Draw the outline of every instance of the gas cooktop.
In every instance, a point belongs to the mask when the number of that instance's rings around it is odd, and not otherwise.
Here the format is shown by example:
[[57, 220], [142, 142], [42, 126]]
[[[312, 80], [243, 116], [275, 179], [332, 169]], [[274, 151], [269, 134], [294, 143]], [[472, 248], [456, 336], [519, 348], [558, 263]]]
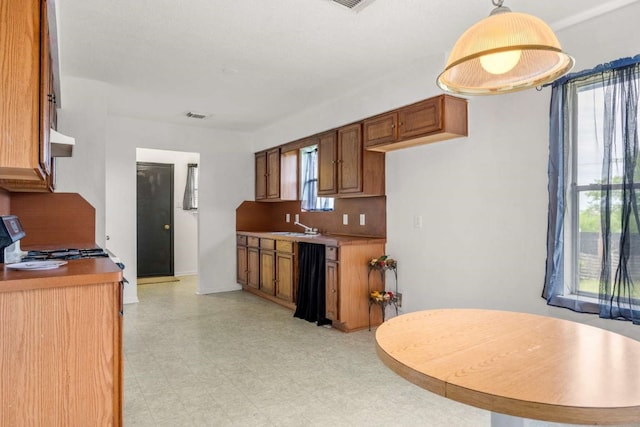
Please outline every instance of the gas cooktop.
[[26, 256], [22, 257], [22, 261], [45, 260], [66, 260], [86, 258], [94, 258], [107, 257], [109, 256], [102, 248], [91, 248], [87, 249], [67, 249], [45, 250], [29, 250]]

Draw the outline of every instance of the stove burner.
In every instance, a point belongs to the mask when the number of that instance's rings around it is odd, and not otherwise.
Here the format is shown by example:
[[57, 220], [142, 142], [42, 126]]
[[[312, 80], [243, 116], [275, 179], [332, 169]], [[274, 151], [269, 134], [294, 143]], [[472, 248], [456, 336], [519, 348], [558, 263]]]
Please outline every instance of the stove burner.
[[28, 254], [22, 258], [22, 261], [47, 260], [68, 260], [86, 258], [91, 258], [108, 257], [108, 254], [102, 248], [91, 248], [89, 249], [67, 249], [45, 250], [36, 250], [28, 251]]

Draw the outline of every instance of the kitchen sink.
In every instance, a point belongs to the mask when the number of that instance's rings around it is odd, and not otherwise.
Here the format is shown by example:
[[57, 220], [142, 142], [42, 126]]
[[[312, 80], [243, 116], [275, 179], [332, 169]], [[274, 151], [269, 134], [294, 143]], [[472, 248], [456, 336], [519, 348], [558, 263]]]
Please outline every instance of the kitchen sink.
[[293, 237], [316, 237], [320, 235], [318, 234], [309, 234], [301, 232], [271, 232], [270, 234], [286, 236]]

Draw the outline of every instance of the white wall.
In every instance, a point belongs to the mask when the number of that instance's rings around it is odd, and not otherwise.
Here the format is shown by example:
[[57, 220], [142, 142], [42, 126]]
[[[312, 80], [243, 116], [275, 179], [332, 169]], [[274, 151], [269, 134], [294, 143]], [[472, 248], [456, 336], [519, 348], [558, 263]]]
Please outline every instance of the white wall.
[[105, 170], [106, 166], [104, 161], [106, 136], [106, 96], [108, 88], [105, 84], [84, 79], [70, 78], [63, 78], [62, 83], [65, 90], [62, 99], [62, 109], [58, 111], [58, 128], [62, 133], [75, 137], [76, 141], [73, 151], [73, 157], [67, 158], [56, 158], [56, 192], [80, 193], [96, 210], [96, 243], [104, 247], [105, 237]]
[[[125, 273], [130, 281], [136, 277], [136, 183], [135, 179], [136, 147], [166, 150], [181, 150], [200, 153], [199, 174], [200, 182], [198, 224], [199, 281], [198, 294], [240, 289], [235, 280], [235, 209], [242, 201], [251, 197], [253, 193], [253, 158], [245, 136], [236, 133], [216, 131], [208, 129], [167, 124], [114, 116], [108, 116], [106, 162], [107, 166], [106, 189], [107, 232], [111, 237], [109, 245], [125, 262], [127, 269]], [[125, 302], [137, 301], [137, 291], [133, 286], [125, 296]]]
[[183, 199], [186, 184], [188, 163], [198, 164], [200, 157], [198, 153], [138, 148], [136, 152], [136, 161], [169, 164], [174, 165], [174, 216], [173, 221], [174, 243], [174, 275], [179, 276], [197, 274], [198, 268], [198, 220], [197, 211], [186, 211], [182, 209]]
[[77, 138], [74, 156], [58, 163], [58, 175], [61, 180], [59, 191], [78, 192], [96, 207], [97, 226], [96, 243], [105, 245], [105, 235], [111, 236], [105, 246], [119, 257], [125, 265], [125, 276], [130, 282], [125, 288], [124, 297], [125, 303], [137, 302], [136, 275], [136, 148], [146, 148], [200, 153], [199, 174], [201, 188], [199, 204], [198, 251], [199, 281], [198, 294], [239, 289], [235, 279], [235, 209], [242, 201], [253, 197], [253, 153], [246, 135], [202, 128], [167, 124], [109, 115], [106, 106], [107, 84], [67, 76], [63, 81], [64, 104], [60, 114], [60, 130]]
[[[523, 311], [569, 318], [590, 323], [640, 338], [640, 330], [626, 322], [608, 321], [589, 315], [578, 315], [568, 310], [549, 307], [541, 297], [546, 256], [548, 125], [550, 88], [491, 97], [475, 97], [469, 100], [469, 137], [387, 153], [387, 252], [399, 262], [399, 288], [403, 295], [403, 312], [440, 307], [475, 307]], [[444, 56], [417, 61], [328, 104], [305, 111], [260, 133], [256, 140], [264, 142], [264, 147], [295, 139], [439, 94], [434, 81], [444, 64]], [[576, 57], [576, 71], [621, 57], [640, 54], [640, 30], [634, 17], [640, 16], [640, 4], [636, 3], [612, 13], [557, 32], [565, 50]], [[420, 230], [413, 227], [414, 215], [422, 215], [424, 226]]]

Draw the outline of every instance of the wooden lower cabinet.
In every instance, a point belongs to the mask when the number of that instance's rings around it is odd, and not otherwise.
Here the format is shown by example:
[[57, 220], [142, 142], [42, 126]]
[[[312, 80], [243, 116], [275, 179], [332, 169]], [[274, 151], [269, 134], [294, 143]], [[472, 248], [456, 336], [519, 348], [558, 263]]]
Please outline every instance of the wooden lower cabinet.
[[[368, 239], [358, 238], [358, 244], [343, 243], [327, 244], [325, 255], [325, 274], [326, 317], [332, 321], [333, 327], [346, 332], [369, 327], [368, 284], [368, 263], [372, 258], [376, 258], [385, 253], [385, 243], [378, 238], [367, 244]], [[291, 309], [295, 309], [298, 286], [298, 266], [297, 243], [293, 241], [247, 236], [247, 246], [246, 251], [247, 279], [243, 289]], [[374, 307], [371, 311], [371, 326], [380, 325], [382, 319], [381, 312]], [[371, 289], [384, 289], [381, 276], [371, 274]], [[244, 256], [242, 249], [238, 246], [238, 257]], [[239, 260], [237, 265], [241, 266], [243, 261]]]
[[260, 261], [259, 248], [255, 247], [247, 247], [247, 287], [258, 290], [260, 285]]
[[239, 235], [237, 236], [236, 259], [236, 271], [237, 283], [242, 285], [243, 287], [247, 285], [248, 277], [248, 257], [247, 236]]
[[[103, 282], [110, 276], [121, 275], [114, 265], [110, 272], [97, 274], [86, 283], [82, 283], [84, 273], [91, 269], [91, 262], [69, 261], [69, 278], [57, 276], [51, 280], [30, 278], [11, 273], [19, 279], [7, 279], [7, 271], [0, 285], [4, 287], [0, 292], [0, 426], [32, 425], [37, 426], [53, 425], [60, 426], [122, 426], [122, 291], [120, 282]], [[43, 288], [38, 281], [44, 282]]]
[[295, 243], [290, 241], [276, 241], [276, 258], [275, 269], [276, 297], [290, 303], [295, 303], [297, 287], [297, 264], [294, 255], [294, 251]]
[[261, 292], [271, 296], [275, 296], [276, 280], [276, 276], [275, 269], [276, 265], [275, 240], [262, 238], [260, 240], [260, 280], [259, 289]]
[[250, 236], [244, 236], [247, 240], [247, 274], [246, 287], [253, 289], [258, 290], [260, 286], [260, 261], [259, 238]]
[[340, 318], [338, 310], [339, 304], [338, 298], [339, 294], [338, 284], [339, 286], [339, 276], [337, 256], [338, 252], [338, 247], [326, 247], [326, 274], [325, 272], [326, 281], [325, 289], [326, 295], [326, 318], [335, 321], [339, 321]]
[[[368, 278], [368, 263], [372, 258], [376, 258], [385, 253], [385, 246], [383, 242], [374, 244], [354, 245], [344, 245], [337, 248], [327, 247], [326, 266], [326, 295], [327, 317], [332, 320], [332, 326], [345, 332], [357, 330], [368, 327], [369, 315], [369, 303], [367, 282]], [[381, 312], [373, 307], [371, 311], [371, 326], [378, 326], [382, 321]], [[371, 289], [384, 289], [381, 277], [377, 275], [371, 275]], [[336, 260], [330, 259], [332, 251], [335, 250]]]

